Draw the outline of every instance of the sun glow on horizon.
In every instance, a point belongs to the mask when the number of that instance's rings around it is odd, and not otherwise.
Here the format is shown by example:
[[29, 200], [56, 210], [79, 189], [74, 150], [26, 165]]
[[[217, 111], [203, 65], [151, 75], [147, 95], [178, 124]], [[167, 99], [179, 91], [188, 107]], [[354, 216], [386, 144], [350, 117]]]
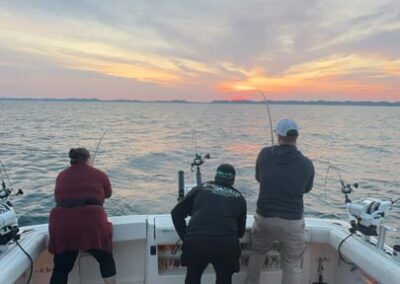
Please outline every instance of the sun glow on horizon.
[[[363, 94], [371, 97], [380, 95], [386, 93], [392, 93], [394, 99], [397, 94], [397, 90], [391, 88], [385, 84], [387, 79], [396, 79], [400, 66], [400, 60], [393, 60], [381, 57], [364, 57], [357, 55], [352, 55], [348, 56], [333, 56], [315, 61], [293, 66], [283, 73], [276, 76], [270, 76], [258, 68], [251, 72], [247, 72], [248, 76], [244, 80], [223, 82], [218, 87], [221, 92], [248, 92], [260, 90], [273, 94], [285, 94], [291, 92], [302, 92], [312, 94], [316, 92], [322, 92], [326, 94], [341, 93]], [[368, 77], [368, 81], [364, 80]]]

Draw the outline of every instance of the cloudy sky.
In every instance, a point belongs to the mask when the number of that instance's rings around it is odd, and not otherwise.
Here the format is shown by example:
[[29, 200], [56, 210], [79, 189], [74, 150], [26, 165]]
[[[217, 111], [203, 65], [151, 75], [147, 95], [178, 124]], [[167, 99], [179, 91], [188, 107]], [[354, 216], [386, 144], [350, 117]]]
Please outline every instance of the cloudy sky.
[[14, 0], [0, 2], [0, 97], [35, 97], [48, 98], [77, 97], [81, 98], [166, 100], [179, 99], [202, 101], [221, 99], [261, 99], [255, 90], [263, 90], [269, 99], [278, 100], [294, 99], [301, 100], [377, 100], [400, 101], [400, 0], [258, 0], [148, 0], [144, 1], [136, 0]]

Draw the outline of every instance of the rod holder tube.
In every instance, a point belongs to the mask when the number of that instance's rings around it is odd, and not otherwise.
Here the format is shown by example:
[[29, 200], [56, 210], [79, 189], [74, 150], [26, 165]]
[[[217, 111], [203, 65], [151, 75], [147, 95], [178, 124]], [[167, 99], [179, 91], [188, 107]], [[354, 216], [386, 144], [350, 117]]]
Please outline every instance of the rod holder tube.
[[185, 193], [184, 190], [185, 186], [184, 181], [184, 170], [183, 172], [182, 170], [178, 172], [178, 201], [179, 201], [184, 198]]
[[379, 228], [378, 239], [376, 245], [377, 249], [379, 250], [383, 250], [384, 248], [386, 236], [386, 233], [390, 228], [384, 225], [380, 225]]
[[200, 185], [202, 182], [202, 178], [201, 173], [200, 166], [197, 166], [196, 169], [196, 185]]

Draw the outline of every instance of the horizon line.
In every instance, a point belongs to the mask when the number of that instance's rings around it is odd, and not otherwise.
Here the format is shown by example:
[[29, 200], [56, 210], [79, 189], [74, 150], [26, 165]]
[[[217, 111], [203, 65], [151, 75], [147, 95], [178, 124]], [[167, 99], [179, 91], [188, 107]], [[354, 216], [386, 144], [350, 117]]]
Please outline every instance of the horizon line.
[[46, 98], [24, 97], [20, 98], [4, 97], [0, 97], [0, 101], [71, 101], [94, 102], [128, 102], [151, 103], [188, 103], [211, 104], [261, 104], [265, 103], [278, 104], [329, 104], [333, 105], [337, 104], [344, 105], [377, 105], [400, 106], [400, 101], [383, 101], [362, 100], [358, 101], [350, 100], [325, 100], [321, 99], [313, 100], [223, 100], [201, 101], [190, 101], [181, 99], [161, 100], [152, 100], [130, 99], [110, 99], [88, 98]]

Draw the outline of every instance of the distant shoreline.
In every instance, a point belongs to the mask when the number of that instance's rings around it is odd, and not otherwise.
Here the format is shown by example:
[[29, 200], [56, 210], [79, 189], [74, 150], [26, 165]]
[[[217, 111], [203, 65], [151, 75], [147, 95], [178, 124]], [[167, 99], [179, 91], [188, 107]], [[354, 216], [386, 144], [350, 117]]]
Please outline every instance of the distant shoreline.
[[[59, 99], [55, 98], [1, 98], [0, 96], [0, 101], [38, 101], [61, 102], [115, 102], [138, 103], [172, 103], [217, 104], [265, 104], [265, 101], [239, 100], [215, 100], [207, 102], [201, 102], [181, 100], [127, 100], [123, 99], [109, 100], [96, 99], [64, 98]], [[291, 105], [322, 105], [345, 106], [394, 106], [392, 107], [400, 106], [400, 101], [395, 102], [381, 101], [329, 101], [321, 100], [311, 101], [289, 100], [281, 100], [277, 101], [267, 100], [268, 104]]]

